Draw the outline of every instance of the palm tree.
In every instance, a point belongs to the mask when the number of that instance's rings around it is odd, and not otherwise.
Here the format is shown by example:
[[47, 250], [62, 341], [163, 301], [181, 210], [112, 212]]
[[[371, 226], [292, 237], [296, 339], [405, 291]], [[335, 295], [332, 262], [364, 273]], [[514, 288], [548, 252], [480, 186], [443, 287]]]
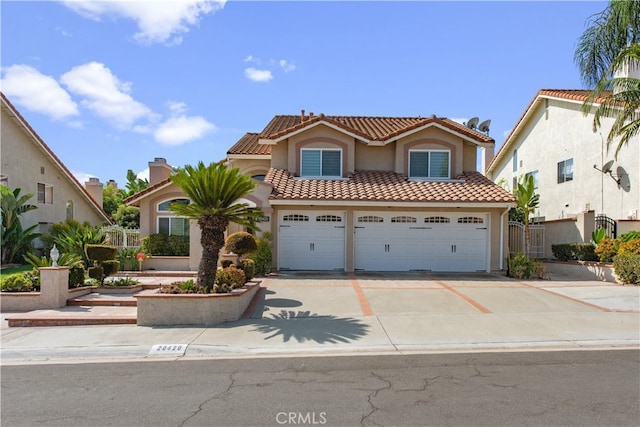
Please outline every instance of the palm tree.
[[229, 223], [234, 223], [256, 230], [255, 222], [264, 214], [259, 208], [251, 207], [245, 203], [239, 203], [238, 200], [252, 192], [257, 184], [249, 177], [241, 174], [237, 168], [230, 169], [223, 163], [212, 163], [207, 166], [200, 161], [196, 167], [188, 166], [178, 170], [171, 178], [172, 182], [182, 189], [190, 200], [189, 205], [177, 202], [170, 204], [169, 209], [178, 215], [196, 220], [201, 230], [202, 257], [200, 261], [197, 279], [197, 286], [208, 292], [213, 285], [217, 268], [219, 253], [225, 242], [224, 234]]
[[37, 224], [23, 230], [20, 220], [21, 215], [29, 211], [37, 209], [37, 206], [26, 203], [34, 195], [30, 193], [20, 196], [21, 189], [16, 187], [13, 191], [4, 186], [0, 185], [0, 192], [1, 196], [0, 203], [2, 217], [1, 222], [0, 233], [2, 245], [1, 256], [2, 263], [9, 263], [13, 261], [16, 256], [28, 249], [32, 241], [40, 236], [39, 232], [34, 234], [34, 230], [39, 226]]
[[533, 175], [524, 175], [514, 191], [514, 195], [516, 199], [516, 209], [523, 219], [523, 222], [525, 230], [525, 251], [528, 256], [530, 250], [530, 229], [529, 224], [531, 216], [539, 205], [539, 194], [535, 194], [535, 185]]
[[[591, 107], [596, 102], [600, 104], [596, 111], [593, 124], [594, 131], [601, 127], [601, 117], [614, 117], [615, 121], [607, 137], [607, 148], [615, 137], [621, 137], [616, 150], [616, 157], [621, 147], [629, 142], [632, 137], [637, 134], [640, 126], [638, 108], [640, 82], [636, 79], [627, 77], [616, 77], [616, 73], [624, 66], [638, 66], [638, 45], [640, 41], [640, 1], [628, 0], [612, 0], [606, 9], [593, 17], [591, 24], [580, 37], [574, 55], [574, 59], [580, 69], [583, 82], [590, 88], [594, 88], [585, 102], [582, 109], [585, 115], [591, 112]], [[613, 93], [608, 91], [614, 89]]]
[[[602, 78], [591, 92], [583, 105], [582, 110], [586, 116], [591, 110], [593, 103], [600, 102], [594, 114], [593, 128], [594, 132], [601, 127], [602, 118], [610, 117], [615, 119], [607, 137], [607, 150], [615, 137], [620, 137], [614, 155], [616, 159], [621, 148], [629, 143], [633, 137], [640, 133], [640, 79], [624, 76], [622, 77]], [[610, 65], [609, 75], [622, 67], [637, 67], [640, 71], [640, 43], [636, 43], [622, 50], [619, 56]], [[614, 88], [613, 92], [606, 92], [610, 87]]]

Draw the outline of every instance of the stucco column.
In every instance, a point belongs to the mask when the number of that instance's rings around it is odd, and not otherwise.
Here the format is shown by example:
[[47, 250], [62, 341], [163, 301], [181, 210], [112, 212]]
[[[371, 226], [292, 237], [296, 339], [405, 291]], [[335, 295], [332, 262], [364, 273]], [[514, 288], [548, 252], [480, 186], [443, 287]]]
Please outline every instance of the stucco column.
[[590, 210], [578, 214], [577, 219], [577, 226], [583, 242], [590, 242], [592, 235], [593, 231], [595, 231], [595, 211]]
[[64, 266], [57, 267], [45, 267], [39, 268], [40, 274], [40, 288], [41, 308], [58, 308], [66, 306], [68, 295], [68, 280], [70, 267]]

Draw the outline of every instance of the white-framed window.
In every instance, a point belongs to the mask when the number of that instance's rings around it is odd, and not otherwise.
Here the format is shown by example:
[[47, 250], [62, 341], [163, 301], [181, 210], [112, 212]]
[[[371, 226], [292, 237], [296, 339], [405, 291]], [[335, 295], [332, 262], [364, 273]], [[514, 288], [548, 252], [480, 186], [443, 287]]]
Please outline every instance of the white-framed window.
[[537, 189], [538, 187], [538, 170], [534, 170], [536, 171], [532, 171], [526, 174], [526, 176], [531, 176], [533, 177], [534, 189]]
[[342, 149], [301, 149], [301, 176], [311, 178], [342, 178]]
[[66, 219], [73, 219], [74, 217], [74, 205], [73, 200], [68, 200], [66, 204]]
[[414, 179], [450, 179], [450, 150], [409, 150], [409, 178]]
[[517, 172], [518, 168], [518, 156], [517, 149], [514, 149], [513, 153], [512, 164], [512, 168], [513, 172]]
[[37, 183], [37, 202], [45, 204], [53, 204], [53, 186], [43, 183]]
[[159, 215], [157, 219], [157, 231], [159, 234], [170, 235], [189, 236], [189, 228], [190, 222], [188, 218], [176, 216], [168, 209], [169, 205], [174, 202], [186, 204], [189, 204], [189, 199], [171, 199], [158, 203], [157, 208]]
[[558, 162], [557, 167], [557, 183], [561, 183], [573, 180], [573, 158]]

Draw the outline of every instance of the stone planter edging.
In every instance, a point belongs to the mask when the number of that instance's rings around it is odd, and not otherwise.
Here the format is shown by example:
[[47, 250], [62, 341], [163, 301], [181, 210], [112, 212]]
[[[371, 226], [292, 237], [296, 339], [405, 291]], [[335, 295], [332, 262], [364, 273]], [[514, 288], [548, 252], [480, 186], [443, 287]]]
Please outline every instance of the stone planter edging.
[[542, 262], [547, 272], [566, 275], [581, 280], [591, 280], [615, 283], [622, 283], [617, 277], [614, 270], [613, 263], [609, 263], [582, 261], [568, 261], [546, 260]]
[[242, 287], [225, 294], [163, 294], [159, 293], [134, 295], [137, 300], [137, 325], [142, 326], [168, 326], [185, 325], [212, 326], [222, 323], [240, 319], [260, 287], [260, 282], [249, 282]]
[[[0, 311], [5, 312], [9, 312], [16, 311], [16, 312], [55, 308], [44, 301], [40, 292], [35, 291], [33, 292], [2, 292], [0, 296]], [[67, 299], [79, 297], [91, 293], [94, 288], [89, 286], [67, 289]]]

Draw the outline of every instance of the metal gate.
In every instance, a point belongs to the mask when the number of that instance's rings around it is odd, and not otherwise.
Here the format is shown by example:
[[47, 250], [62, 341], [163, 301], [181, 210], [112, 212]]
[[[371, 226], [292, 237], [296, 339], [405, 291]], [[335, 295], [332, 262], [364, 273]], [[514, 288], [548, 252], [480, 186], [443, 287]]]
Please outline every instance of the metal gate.
[[106, 233], [109, 244], [120, 248], [139, 247], [141, 243], [140, 229], [128, 229], [116, 225], [105, 227], [100, 231]]
[[[544, 224], [529, 224], [530, 244], [529, 251], [527, 255], [534, 258], [545, 258], [545, 253]], [[518, 253], [526, 253], [525, 242], [525, 229], [524, 224], [516, 221], [509, 221], [509, 249], [510, 255], [514, 255]]]
[[617, 236], [617, 225], [616, 221], [609, 217], [603, 214], [600, 214], [595, 217], [595, 229], [601, 228], [605, 230], [606, 236], [615, 239]]

